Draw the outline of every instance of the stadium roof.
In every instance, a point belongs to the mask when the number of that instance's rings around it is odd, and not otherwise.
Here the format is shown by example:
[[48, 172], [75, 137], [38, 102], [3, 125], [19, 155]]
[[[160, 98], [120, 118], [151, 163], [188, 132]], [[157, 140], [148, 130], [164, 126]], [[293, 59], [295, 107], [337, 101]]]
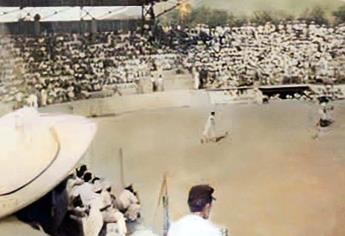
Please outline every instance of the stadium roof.
[[166, 1], [168, 0], [0, 0], [0, 6], [3, 7], [48, 7], [79, 6], [141, 6], [146, 4]]
[[31, 7], [20, 9], [19, 7], [13, 8], [15, 7], [0, 7], [0, 22], [16, 22], [20, 19], [24, 19], [27, 21], [33, 21], [34, 15], [39, 14], [41, 18], [40, 20], [41, 22], [70, 21], [89, 20], [93, 19], [102, 20], [118, 20], [141, 19], [141, 7], [137, 6], [116, 6], [114, 7], [85, 7], [81, 10], [80, 7], [39, 7], [35, 8]]

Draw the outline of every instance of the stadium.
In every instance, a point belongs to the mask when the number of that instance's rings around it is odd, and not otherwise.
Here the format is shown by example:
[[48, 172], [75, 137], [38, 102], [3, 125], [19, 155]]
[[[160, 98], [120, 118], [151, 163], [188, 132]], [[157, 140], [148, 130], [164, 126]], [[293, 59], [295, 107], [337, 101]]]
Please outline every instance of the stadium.
[[[191, 187], [200, 184], [210, 184], [215, 190], [210, 220], [216, 225], [222, 235], [323, 235], [342, 236], [345, 232], [344, 190], [340, 187], [344, 184], [344, 145], [345, 95], [344, 74], [345, 26], [341, 23], [320, 24], [312, 20], [301, 19], [259, 23], [247, 22], [241, 25], [198, 22], [192, 1], [79, 1], [75, 0], [53, 1], [2, 1], [0, 20], [0, 62], [0, 120], [2, 147], [0, 162], [5, 177], [0, 186], [0, 235], [168, 235], [169, 227], [182, 217], [189, 214], [187, 199]], [[203, 141], [208, 120], [214, 111], [214, 132], [206, 132], [207, 142]], [[97, 207], [99, 195], [104, 203], [111, 196], [111, 203], [105, 207]], [[45, 126], [56, 129], [57, 136], [43, 130]], [[91, 199], [85, 192], [85, 183], [92, 188]], [[65, 202], [61, 193], [68, 195], [68, 207], [58, 201]], [[323, 120], [331, 121], [324, 128], [321, 124]], [[41, 219], [46, 213], [51, 222]], [[204, 15], [210, 9], [200, 8]], [[55, 212], [42, 212], [49, 207]], [[130, 198], [135, 200], [124, 207]], [[174, 14], [180, 17], [176, 24]], [[45, 205], [48, 198], [51, 206]], [[54, 139], [58, 140], [55, 148]]]

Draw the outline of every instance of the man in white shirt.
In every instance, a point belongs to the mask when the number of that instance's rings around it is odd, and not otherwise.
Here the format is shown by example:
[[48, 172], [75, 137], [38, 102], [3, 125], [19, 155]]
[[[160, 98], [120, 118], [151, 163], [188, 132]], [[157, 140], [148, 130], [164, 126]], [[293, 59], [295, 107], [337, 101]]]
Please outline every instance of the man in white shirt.
[[32, 93], [34, 94], [29, 95], [29, 97], [27, 99], [28, 106], [36, 108], [38, 108], [38, 99], [36, 95], [37, 94]]
[[163, 90], [164, 92], [164, 81], [162, 75], [163, 74], [159, 74], [159, 76], [156, 82], [157, 83], [157, 87], [158, 91], [162, 92]]
[[194, 81], [194, 89], [197, 90], [200, 88], [200, 83], [199, 72], [197, 68], [195, 68], [193, 69]]
[[327, 123], [328, 119], [326, 104], [324, 103], [322, 103], [320, 108], [319, 110], [320, 120], [319, 118], [320, 124], [318, 124], [322, 127], [326, 127], [328, 122]]
[[141, 207], [139, 200], [136, 195], [133, 189], [132, 185], [130, 185], [123, 190], [117, 199], [116, 204], [118, 208], [125, 216], [127, 220], [131, 221], [135, 221], [140, 217], [140, 213]]
[[127, 211], [131, 204], [139, 204], [139, 200], [138, 199], [133, 192], [133, 188], [131, 184], [130, 186], [126, 187], [120, 194], [117, 199], [117, 206], [120, 211]]
[[216, 140], [216, 129], [215, 116], [215, 112], [211, 112], [211, 113], [206, 122], [204, 128], [203, 135], [202, 133], [201, 143], [215, 142]]
[[190, 215], [185, 216], [176, 222], [172, 224], [168, 232], [168, 236], [190, 236], [194, 235], [201, 236], [221, 236], [221, 232], [213, 223], [209, 221], [210, 212], [212, 207], [212, 201], [216, 199], [212, 196], [214, 189], [208, 185], [198, 185], [191, 188], [189, 192], [188, 203], [191, 213]]
[[89, 205], [91, 201], [95, 198], [96, 194], [94, 191], [94, 187], [92, 183], [90, 183], [91, 179], [92, 179], [92, 175], [90, 172], [86, 172], [84, 175], [84, 183], [83, 183], [72, 188], [72, 197], [77, 197], [79, 194], [84, 205]]

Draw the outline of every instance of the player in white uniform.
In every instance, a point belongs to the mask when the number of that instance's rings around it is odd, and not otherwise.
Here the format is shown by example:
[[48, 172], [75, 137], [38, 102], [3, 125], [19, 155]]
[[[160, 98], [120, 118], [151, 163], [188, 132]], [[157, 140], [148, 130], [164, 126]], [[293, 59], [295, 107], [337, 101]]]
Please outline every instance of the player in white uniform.
[[216, 127], [215, 116], [215, 112], [211, 112], [211, 113], [206, 122], [202, 136], [201, 143], [214, 142], [216, 141]]

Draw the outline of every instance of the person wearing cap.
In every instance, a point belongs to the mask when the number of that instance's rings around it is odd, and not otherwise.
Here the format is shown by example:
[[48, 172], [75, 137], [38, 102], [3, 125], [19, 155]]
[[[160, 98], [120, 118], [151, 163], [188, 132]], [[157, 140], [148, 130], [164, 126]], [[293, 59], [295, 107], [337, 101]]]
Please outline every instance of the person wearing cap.
[[194, 235], [203, 236], [221, 236], [221, 232], [209, 219], [212, 206], [212, 202], [216, 199], [211, 195], [214, 193], [214, 189], [208, 185], [196, 185], [191, 188], [189, 192], [188, 200], [188, 204], [191, 214], [183, 217], [176, 222], [172, 224], [168, 232], [168, 236], [190, 236]]
[[216, 130], [215, 125], [216, 127], [215, 118], [215, 112], [211, 112], [210, 116], [208, 118], [204, 127], [204, 129], [201, 140], [201, 143], [214, 142], [216, 141], [216, 133], [215, 135]]
[[[6, 176], [11, 176], [2, 187], [2, 193], [8, 195], [12, 199], [17, 199], [17, 204], [6, 204], [6, 198], [2, 197], [0, 200], [0, 218], [16, 213], [19, 220], [36, 226], [42, 229], [49, 235], [57, 235], [62, 226], [66, 214], [68, 210], [67, 176], [80, 159], [87, 148], [95, 133], [96, 127], [90, 122], [83, 118], [73, 117], [62, 115], [51, 115], [39, 113], [36, 109], [27, 107], [5, 115], [0, 118], [0, 125], [3, 136], [1, 142], [2, 146], [0, 150], [0, 154], [2, 161], [2, 173]], [[39, 169], [45, 170], [33, 180], [27, 178], [29, 177]], [[25, 191], [12, 191], [22, 183], [27, 183], [25, 187]], [[80, 139], [71, 149], [68, 141], [76, 139]], [[17, 174], [12, 172], [16, 167], [20, 170]], [[54, 165], [46, 166], [50, 161], [54, 161]], [[80, 132], [77, 136], [69, 134], [77, 133], [76, 131]], [[74, 132], [63, 132], [68, 129]], [[24, 162], [24, 166], [19, 165]], [[76, 127], [75, 131], [72, 127]], [[12, 164], [15, 168], [11, 168]]]

